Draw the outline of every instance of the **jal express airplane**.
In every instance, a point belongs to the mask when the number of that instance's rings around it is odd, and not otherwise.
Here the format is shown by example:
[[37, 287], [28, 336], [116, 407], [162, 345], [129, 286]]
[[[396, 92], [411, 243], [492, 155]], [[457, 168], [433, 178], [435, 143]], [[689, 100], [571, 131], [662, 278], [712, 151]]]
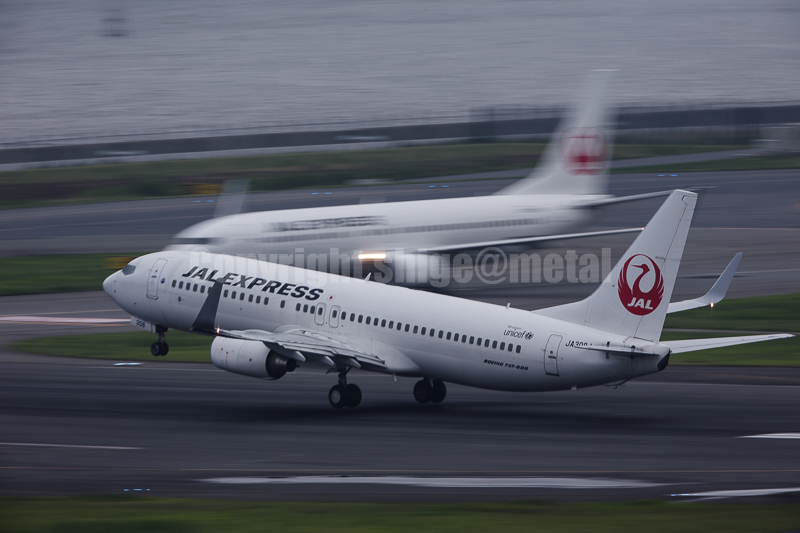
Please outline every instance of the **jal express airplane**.
[[[582, 104], [563, 121], [543, 156], [543, 163], [528, 177], [490, 196], [367, 204], [285, 210], [239, 214], [207, 220], [180, 232], [167, 249], [262, 256], [285, 254], [300, 246], [304, 254], [331, 254], [331, 260], [311, 265], [295, 265], [337, 273], [349, 272], [357, 262], [385, 262], [393, 265], [395, 281], [413, 283], [428, 273], [448, 265], [440, 254], [493, 246], [517, 245], [627, 232], [638, 232], [642, 228], [563, 234], [587, 219], [592, 207], [668, 194], [664, 192], [615, 198], [607, 194], [607, 165], [611, 148], [607, 106], [603, 104], [610, 71], [591, 71]], [[341, 265], [336, 256], [343, 253], [353, 264]]]
[[[414, 396], [420, 403], [443, 401], [446, 393], [445, 382], [505, 391], [550, 391], [619, 383], [665, 369], [671, 354], [788, 337], [781, 334], [659, 342], [696, 201], [694, 192], [674, 191], [596, 291], [583, 301], [531, 312], [238, 257], [214, 254], [166, 251], [139, 257], [104, 281], [104, 290], [124, 309], [133, 315], [133, 324], [160, 334], [153, 346], [154, 356], [166, 353], [164, 334], [169, 328], [216, 336], [211, 347], [211, 360], [220, 369], [264, 379], [277, 379], [305, 363], [321, 364], [338, 373], [338, 383], [329, 390], [329, 402], [336, 408], [357, 406], [362, 401], [359, 386], [347, 382], [347, 373], [354, 368], [396, 375], [422, 378], [414, 385]], [[708, 303], [693, 300], [672, 304], [679, 310]], [[729, 266], [722, 277], [734, 275]]]

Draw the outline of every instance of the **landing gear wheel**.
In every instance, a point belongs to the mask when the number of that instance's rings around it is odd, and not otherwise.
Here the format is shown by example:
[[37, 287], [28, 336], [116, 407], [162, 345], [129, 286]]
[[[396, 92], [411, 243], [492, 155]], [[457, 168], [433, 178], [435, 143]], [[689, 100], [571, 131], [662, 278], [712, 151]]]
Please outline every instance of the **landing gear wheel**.
[[433, 389], [431, 385], [428, 380], [423, 379], [417, 382], [414, 387], [413, 392], [414, 397], [420, 404], [425, 404], [431, 401], [433, 393]]
[[334, 385], [329, 391], [329, 401], [331, 405], [335, 408], [339, 409], [345, 407], [347, 403], [347, 396], [346, 391], [344, 386], [338, 385]]
[[360, 403], [362, 398], [362, 394], [360, 389], [357, 385], [353, 384], [348, 384], [345, 388], [345, 403], [348, 408], [353, 408], [357, 407]]
[[441, 403], [445, 399], [447, 391], [444, 382], [440, 380], [436, 379], [432, 381], [432, 389], [431, 402], [436, 403]]
[[151, 346], [151, 354], [154, 356], [163, 356], [167, 354], [169, 350], [169, 348], [166, 342], [154, 342]]

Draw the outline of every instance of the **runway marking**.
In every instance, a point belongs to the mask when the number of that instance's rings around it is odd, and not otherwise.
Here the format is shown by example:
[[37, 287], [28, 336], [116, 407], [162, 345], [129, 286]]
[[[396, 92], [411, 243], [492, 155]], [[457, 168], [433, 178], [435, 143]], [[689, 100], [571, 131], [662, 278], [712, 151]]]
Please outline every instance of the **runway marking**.
[[393, 476], [303, 476], [282, 478], [262, 477], [230, 477], [205, 479], [206, 482], [222, 484], [376, 484], [443, 488], [543, 488], [566, 489], [639, 488], [660, 486], [660, 484], [629, 480], [620, 480], [593, 478], [558, 478], [536, 477], [502, 477], [498, 478], [482, 477], [458, 477], [436, 478]]
[[9, 446], [32, 447], [44, 447], [67, 448], [92, 449], [126, 450], [137, 450], [143, 448], [137, 447], [102, 446], [84, 445], [49, 444], [37, 443], [18, 443], [0, 442], [0, 446]]
[[25, 324], [54, 324], [73, 325], [77, 324], [82, 325], [101, 325], [130, 323], [130, 319], [93, 318], [77, 318], [59, 317], [37, 316], [17, 316], [7, 315], [5, 316], [0, 316], [0, 322], [4, 323]]
[[744, 436], [736, 437], [739, 438], [749, 438], [772, 439], [800, 439], [800, 433], [773, 433], [771, 434], [765, 434]]
[[743, 497], [762, 496], [780, 494], [795, 492], [800, 492], [800, 487], [789, 487], [785, 488], [759, 489], [730, 490], [712, 491], [694, 493], [689, 493], [671, 494], [672, 497], [696, 497], [702, 499], [719, 499], [739, 497]]

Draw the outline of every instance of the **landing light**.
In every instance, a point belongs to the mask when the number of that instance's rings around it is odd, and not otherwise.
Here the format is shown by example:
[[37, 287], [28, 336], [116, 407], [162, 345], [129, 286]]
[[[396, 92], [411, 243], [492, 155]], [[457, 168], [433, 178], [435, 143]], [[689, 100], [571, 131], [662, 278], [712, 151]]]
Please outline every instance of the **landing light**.
[[357, 256], [359, 260], [363, 261], [364, 260], [386, 260], [386, 253], [362, 253]]

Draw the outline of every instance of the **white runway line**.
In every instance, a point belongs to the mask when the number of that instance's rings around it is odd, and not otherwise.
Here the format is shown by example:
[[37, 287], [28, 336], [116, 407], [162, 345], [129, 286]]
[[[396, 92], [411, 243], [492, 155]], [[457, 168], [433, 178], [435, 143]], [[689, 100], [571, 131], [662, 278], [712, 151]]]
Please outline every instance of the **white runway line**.
[[438, 478], [391, 476], [302, 476], [298, 477], [234, 477], [205, 479], [206, 482], [224, 484], [376, 484], [444, 488], [542, 488], [565, 489], [589, 489], [640, 488], [660, 486], [659, 484], [629, 480], [622, 480], [591, 478], [556, 478], [534, 477], [502, 477], [498, 478], [482, 477], [460, 477]]
[[771, 434], [765, 434], [744, 436], [736, 437], [739, 438], [749, 438], [772, 439], [800, 439], [800, 433], [773, 433]]
[[48, 317], [46, 316], [0, 316], [0, 322], [20, 324], [24, 323], [41, 324], [84, 325], [99, 324], [130, 324], [130, 319], [91, 318]]
[[9, 446], [32, 447], [44, 447], [67, 448], [90, 449], [126, 450], [138, 450], [143, 448], [137, 447], [104, 446], [80, 445], [52, 444], [34, 443], [20, 443], [0, 442], [0, 446]]
[[800, 492], [800, 487], [789, 487], [785, 488], [759, 489], [730, 490], [712, 491], [693, 493], [670, 494], [674, 497], [695, 497], [709, 499], [716, 499], [742, 497], [763, 496], [781, 494], [793, 492]]

